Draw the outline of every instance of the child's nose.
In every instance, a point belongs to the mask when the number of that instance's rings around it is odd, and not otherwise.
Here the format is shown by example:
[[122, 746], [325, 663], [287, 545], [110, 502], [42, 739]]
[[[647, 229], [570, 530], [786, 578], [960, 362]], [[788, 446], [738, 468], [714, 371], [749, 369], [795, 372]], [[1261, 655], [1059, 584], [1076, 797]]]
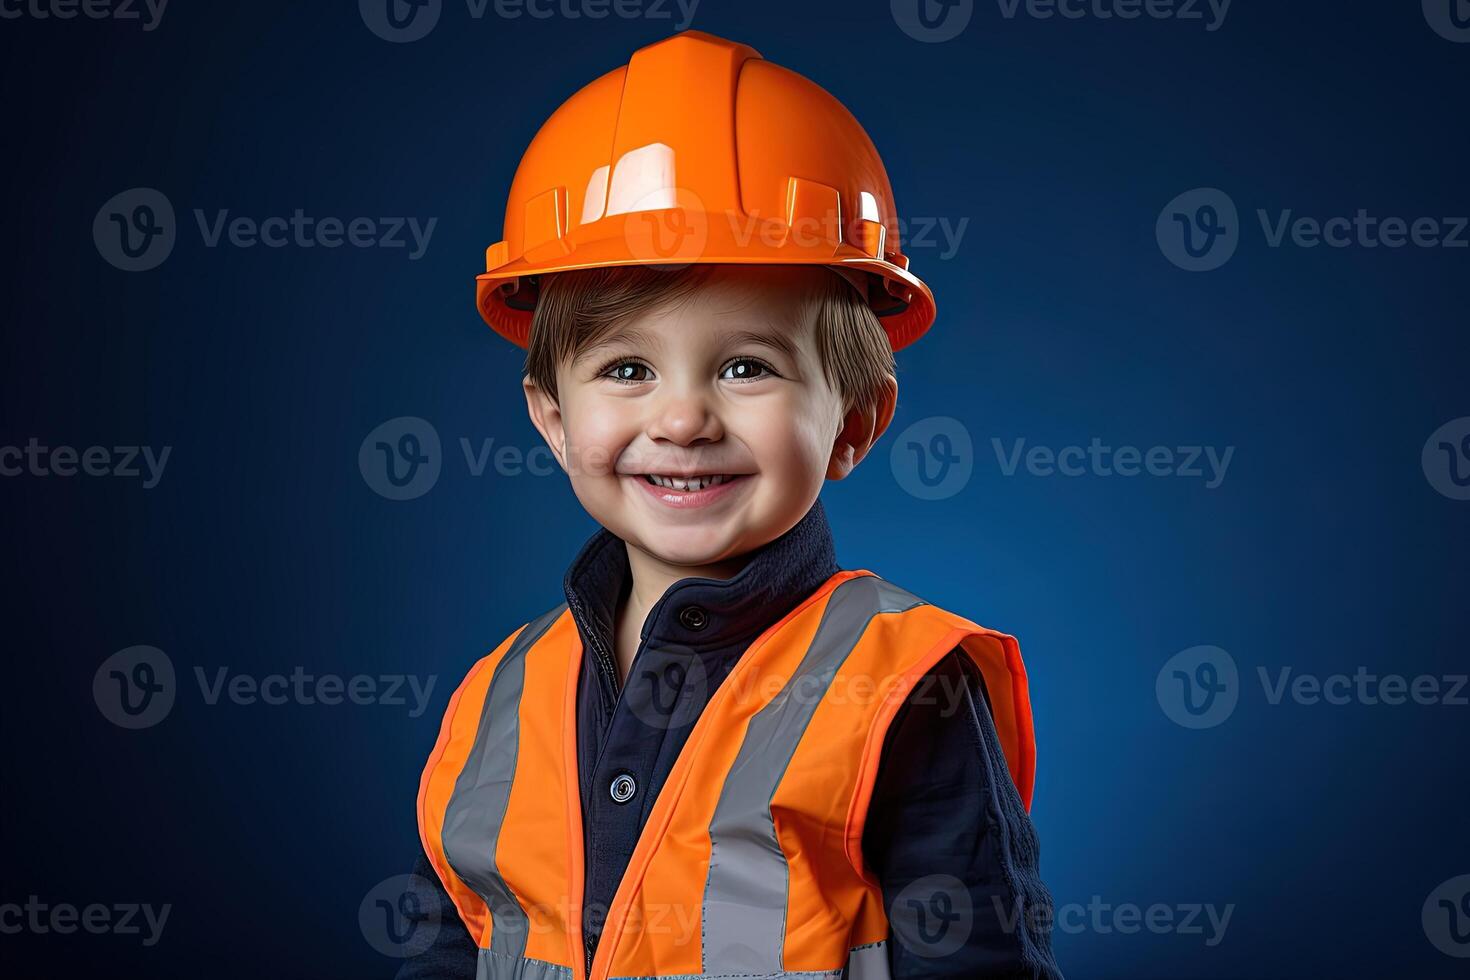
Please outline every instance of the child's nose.
[[677, 390], [665, 389], [656, 396], [652, 414], [646, 426], [648, 438], [684, 445], [702, 441], [718, 441], [723, 435], [723, 427], [719, 414], [707, 393], [698, 389], [685, 387]]

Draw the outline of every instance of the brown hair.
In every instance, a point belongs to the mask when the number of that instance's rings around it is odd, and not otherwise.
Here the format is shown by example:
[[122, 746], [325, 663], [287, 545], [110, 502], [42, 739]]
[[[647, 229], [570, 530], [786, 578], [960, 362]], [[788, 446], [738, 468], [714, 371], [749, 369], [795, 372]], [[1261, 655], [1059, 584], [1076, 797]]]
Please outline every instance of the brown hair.
[[[542, 276], [523, 373], [556, 400], [556, 370], [629, 318], [656, 306], [684, 301], [708, 279], [714, 265], [696, 263], [675, 271], [646, 266], [603, 267]], [[828, 272], [806, 293], [798, 313], [799, 323], [814, 317], [818, 354], [827, 381], [842, 398], [845, 411], [872, 404], [887, 374], [897, 374], [889, 338], [871, 308], [840, 276]]]

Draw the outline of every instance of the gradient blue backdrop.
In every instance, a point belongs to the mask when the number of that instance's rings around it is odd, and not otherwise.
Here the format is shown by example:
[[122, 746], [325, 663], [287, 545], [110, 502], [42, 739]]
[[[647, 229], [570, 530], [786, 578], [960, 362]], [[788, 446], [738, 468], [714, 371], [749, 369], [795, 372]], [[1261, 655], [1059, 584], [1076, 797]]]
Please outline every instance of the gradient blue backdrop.
[[[1045, 877], [1059, 903], [1234, 904], [1225, 940], [1210, 948], [1196, 935], [1057, 930], [1056, 953], [1069, 977], [1462, 976], [1465, 969], [1426, 940], [1420, 906], [1441, 881], [1470, 871], [1464, 822], [1466, 707], [1269, 705], [1255, 671], [1464, 673], [1469, 505], [1435, 493], [1420, 466], [1421, 445], [1440, 424], [1468, 414], [1465, 249], [1268, 248], [1253, 214], [1465, 216], [1469, 50], [1430, 31], [1418, 3], [1238, 2], [1216, 32], [1197, 21], [1008, 18], [985, 2], [958, 39], [923, 44], [899, 30], [887, 3], [704, 1], [691, 26], [746, 42], [824, 85], [855, 111], [884, 155], [903, 213], [969, 223], [952, 258], [937, 244], [908, 250], [941, 308], [932, 333], [900, 355], [899, 412], [888, 438], [855, 476], [824, 493], [844, 567], [868, 567], [940, 604], [1019, 637], [1030, 668], [1041, 756], [1035, 804]], [[470, 476], [458, 440], [533, 449], [514, 351], [474, 314], [470, 281], [499, 232], [506, 187], [537, 125], [574, 89], [674, 29], [676, 19], [474, 19], [454, 0], [426, 39], [390, 45], [367, 30], [355, 3], [176, 4], [152, 32], [122, 21], [2, 19], [5, 322], [0, 358], [0, 444], [173, 446], [162, 482], [24, 476], [1, 479], [6, 574], [1, 901], [173, 903], [160, 944], [116, 936], [0, 935], [0, 970], [10, 975], [389, 977], [396, 966], [365, 943], [356, 916], [363, 894], [413, 860], [415, 784], [450, 692], [473, 660], [558, 597], [563, 569], [593, 527], [561, 476]], [[990, 440], [1062, 447], [1098, 438], [1112, 444], [1236, 446], [1226, 481], [1002, 476]], [[300, 666], [313, 673], [435, 675], [431, 708], [207, 705], [192, 682], [194, 667], [262, 675]], [[426, 256], [409, 262], [404, 250], [205, 247], [192, 209], [246, 215], [438, 217]], [[135, 643], [163, 648], [179, 670], [182, 688], [170, 718], [147, 731], [122, 731], [100, 715], [90, 685], [103, 658]], [[1167, 658], [1199, 643], [1230, 650], [1243, 674], [1239, 709], [1220, 727], [1190, 732], [1164, 716], [1153, 685]], [[1175, 194], [1213, 185], [1240, 206], [1244, 241], [1223, 269], [1188, 274], [1160, 254], [1154, 220]], [[178, 212], [178, 244], [157, 270], [126, 274], [101, 260], [90, 227], [104, 200], [138, 185], [162, 190]], [[444, 439], [443, 475], [425, 497], [396, 503], [373, 493], [357, 469], [359, 443], [386, 418], [425, 417]], [[904, 492], [888, 463], [892, 438], [911, 421], [954, 415], [974, 439], [973, 478], [956, 496], [928, 502]]]

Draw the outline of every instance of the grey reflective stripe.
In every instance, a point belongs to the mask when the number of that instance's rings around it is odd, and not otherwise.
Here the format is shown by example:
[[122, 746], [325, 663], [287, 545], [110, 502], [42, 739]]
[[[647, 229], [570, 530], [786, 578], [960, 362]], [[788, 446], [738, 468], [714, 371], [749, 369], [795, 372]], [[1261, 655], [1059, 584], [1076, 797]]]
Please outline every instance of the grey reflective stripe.
[[[565, 602], [524, 627], [497, 664], [486, 694], [476, 736], [447, 806], [441, 835], [446, 859], [458, 877], [486, 902], [493, 918], [491, 950], [513, 957], [523, 956], [529, 925], [528, 919], [498, 871], [496, 851], [514, 777], [519, 744], [518, 710], [523, 690], [526, 653], [566, 609]], [[514, 974], [493, 974], [497, 978]]]
[[476, 980], [571, 980], [572, 969], [540, 960], [502, 954], [491, 949], [480, 949], [477, 964]]
[[782, 976], [789, 869], [779, 843], [770, 809], [771, 800], [819, 703], [835, 675], [876, 615], [900, 612], [924, 604], [923, 600], [874, 576], [866, 575], [843, 581], [830, 596], [808, 650], [784, 688], [750, 720], [744, 740], [726, 778], [710, 824], [711, 854], [702, 909], [702, 970], [710, 975]]
[[[890, 980], [886, 940], [850, 949], [849, 956], [847, 980]], [[839, 980], [843, 977], [843, 970], [826, 971], [783, 971], [771, 974], [762, 974], [758, 980]], [[641, 976], [622, 976], [610, 980], [736, 980], [728, 974], [703, 974], [692, 974]], [[749, 975], [741, 974], [737, 980], [757, 980]]]
[[764, 973], [757, 976], [749, 974], [665, 974], [641, 976], [618, 976], [610, 980], [842, 980], [842, 970], [833, 971], [783, 971], [775, 973]]
[[848, 971], [848, 980], [891, 980], [888, 951], [888, 944], [885, 940], [851, 949], [849, 954]]

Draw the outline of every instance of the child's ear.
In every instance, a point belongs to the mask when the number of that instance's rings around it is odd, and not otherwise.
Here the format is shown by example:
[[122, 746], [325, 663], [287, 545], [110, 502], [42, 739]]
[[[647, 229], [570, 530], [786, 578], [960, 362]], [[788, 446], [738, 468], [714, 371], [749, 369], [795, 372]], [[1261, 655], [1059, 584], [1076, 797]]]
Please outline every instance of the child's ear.
[[557, 401], [545, 389], [538, 385], [528, 376], [523, 376], [523, 384], [530, 419], [553, 453], [564, 472], [569, 471], [565, 453], [566, 438], [562, 415]]
[[897, 380], [889, 373], [868, 405], [851, 408], [842, 419], [842, 426], [837, 435], [827, 470], [827, 479], [839, 480], [851, 473], [881, 436], [891, 422], [896, 408]]

